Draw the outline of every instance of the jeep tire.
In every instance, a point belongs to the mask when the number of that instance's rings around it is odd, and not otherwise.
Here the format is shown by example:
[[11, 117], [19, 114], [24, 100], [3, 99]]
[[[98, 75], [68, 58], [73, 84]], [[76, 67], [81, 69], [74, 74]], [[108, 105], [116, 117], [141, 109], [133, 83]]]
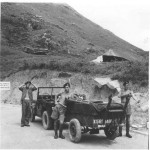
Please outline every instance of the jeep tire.
[[42, 115], [42, 121], [43, 127], [46, 131], [47, 130], [53, 127], [53, 122], [49, 115], [48, 116], [48, 112], [46, 111], [44, 111]]
[[118, 133], [117, 135], [117, 131], [116, 127], [114, 127], [110, 128], [108, 125], [106, 128], [105, 126], [104, 132], [108, 139], [113, 140], [117, 137]]
[[76, 119], [72, 119], [69, 124], [69, 136], [71, 141], [76, 143], [80, 142], [81, 138], [82, 134], [81, 136], [81, 127], [80, 122]]

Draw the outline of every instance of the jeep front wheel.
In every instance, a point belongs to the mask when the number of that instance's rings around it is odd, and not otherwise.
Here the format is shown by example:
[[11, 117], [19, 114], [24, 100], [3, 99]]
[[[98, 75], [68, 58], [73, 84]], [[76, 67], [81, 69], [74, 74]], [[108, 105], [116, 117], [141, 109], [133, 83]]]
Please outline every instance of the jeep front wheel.
[[44, 111], [42, 116], [42, 120], [43, 128], [46, 130], [50, 129], [51, 127], [52, 129], [52, 124], [53, 124], [52, 120], [49, 116], [47, 111]]
[[69, 136], [71, 141], [76, 143], [80, 142], [81, 138], [82, 134], [81, 136], [81, 127], [80, 122], [76, 119], [72, 119], [69, 124]]

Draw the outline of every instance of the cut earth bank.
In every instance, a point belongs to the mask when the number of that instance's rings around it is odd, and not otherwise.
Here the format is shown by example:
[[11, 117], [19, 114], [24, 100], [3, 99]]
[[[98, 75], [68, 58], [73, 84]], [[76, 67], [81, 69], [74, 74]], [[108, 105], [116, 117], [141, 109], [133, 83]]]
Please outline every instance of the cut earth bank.
[[[1, 91], [1, 102], [3, 103], [16, 104], [20, 104], [21, 93], [18, 88], [19, 86], [29, 80], [37, 87], [41, 87], [58, 86], [62, 87], [64, 83], [69, 82], [71, 83], [71, 92], [79, 94], [85, 94], [87, 99], [91, 101], [96, 100], [102, 100], [107, 102], [108, 101], [108, 97], [111, 92], [107, 87], [101, 88], [103, 89], [98, 89], [98, 83], [93, 79], [96, 78], [89, 75], [70, 73], [59, 72], [47, 70], [41, 69], [43, 70], [30, 70], [22, 71], [12, 74], [8, 77], [7, 77], [2, 81], [7, 81], [11, 83], [11, 86], [9, 91]], [[140, 103], [138, 104], [132, 99], [131, 98], [132, 112], [132, 118], [131, 120], [133, 127], [139, 130], [146, 130], [146, 125], [148, 121], [148, 106], [149, 96], [148, 89], [144, 92], [134, 91], [136, 96], [137, 100], [140, 100]], [[119, 102], [120, 104], [120, 100], [121, 99], [116, 96], [112, 98], [115, 102]], [[33, 93], [33, 98], [36, 100], [37, 91]], [[106, 79], [109, 77], [103, 77], [102, 78]]]

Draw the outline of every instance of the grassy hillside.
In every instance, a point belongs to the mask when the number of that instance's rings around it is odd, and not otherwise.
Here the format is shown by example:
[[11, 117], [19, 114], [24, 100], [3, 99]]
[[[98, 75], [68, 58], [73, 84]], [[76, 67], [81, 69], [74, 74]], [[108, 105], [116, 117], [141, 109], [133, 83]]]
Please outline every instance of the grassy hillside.
[[[69, 6], [65, 4], [56, 4], [50, 3], [46, 4], [42, 3], [2, 3], [1, 8], [1, 36], [2, 34], [1, 43], [1, 61], [0, 65], [1, 73], [1, 78], [3, 79], [8, 76], [12, 75], [12, 74], [21, 70], [32, 69], [44, 69], [67, 71], [76, 72], [80, 72], [85, 74], [98, 75], [107, 75], [112, 76], [112, 78], [123, 80], [128, 79], [134, 82], [138, 82], [140, 79], [141, 85], [148, 85], [148, 54], [142, 50], [136, 47], [116, 36], [112, 33], [87, 19], [73, 9]], [[125, 55], [134, 62], [116, 63], [103, 63], [102, 65], [98, 65], [90, 64], [89, 61], [95, 58], [110, 49], [110, 48], [120, 52]], [[32, 48], [47, 48], [47, 46], [43, 37], [44, 33], [46, 33], [45, 37], [50, 39], [50, 46], [48, 49], [49, 51], [48, 55], [38, 55], [28, 54], [23, 51], [25, 45]], [[134, 77], [134, 67], [141, 72], [138, 77]], [[134, 61], [140, 61], [143, 63], [136, 62]], [[132, 74], [130, 75], [131, 70]], [[126, 73], [126, 76], [123, 75]], [[144, 78], [140, 77], [144, 76]]]
[[[46, 32], [51, 39], [56, 42], [62, 46], [66, 46], [68, 48], [72, 51], [81, 53], [88, 48], [93, 47], [96, 49], [97, 53], [101, 51], [107, 50], [110, 48], [119, 50], [123, 52], [129, 52], [136, 56], [136, 53], [141, 51], [140, 49], [130, 44], [116, 36], [112, 33], [110, 31], [106, 30], [82, 16], [69, 6], [61, 4], [56, 4], [48, 3], [50, 4], [22, 3], [17, 4], [15, 3], [2, 3], [2, 32], [9, 43], [18, 44], [20, 43], [21, 45], [26, 44], [32, 44], [35, 42], [35, 38], [38, 38], [42, 33]], [[27, 27], [30, 22], [32, 29], [32, 33]], [[13, 40], [12, 38], [13, 35]]]

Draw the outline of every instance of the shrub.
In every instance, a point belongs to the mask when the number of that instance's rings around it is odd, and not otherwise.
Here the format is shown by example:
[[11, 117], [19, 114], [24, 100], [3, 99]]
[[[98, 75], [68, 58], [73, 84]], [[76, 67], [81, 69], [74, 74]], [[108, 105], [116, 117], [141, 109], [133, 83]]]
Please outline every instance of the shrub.
[[80, 72], [84, 74], [90, 74], [94, 76], [97, 75], [102, 75], [100, 76], [108, 75], [110, 76], [111, 75], [113, 80], [117, 79], [118, 80], [122, 82], [128, 80], [132, 82], [134, 84], [138, 84], [138, 85], [143, 87], [148, 86], [148, 69], [149, 63], [147, 62], [120, 62], [108, 63], [104, 63], [100, 65], [91, 64], [87, 62], [84, 60], [76, 59], [72, 59], [74, 60], [57, 60], [48, 62], [44, 62], [37, 64], [33, 63], [29, 63], [25, 61], [24, 60], [23, 65], [20, 69], [19, 67], [20, 70], [33, 69], [47, 69], [59, 71], [72, 72], [78, 73]]
[[121, 81], [125, 81], [127, 80], [132, 81], [133, 84], [137, 83], [141, 85], [142, 86], [148, 86], [148, 62], [127, 62], [129, 63], [122, 64], [121, 68], [122, 68], [120, 72], [115, 74], [112, 78], [113, 79], [117, 79]]
[[26, 70], [29, 69], [29, 65], [26, 60], [23, 62], [23, 66], [19, 68], [22, 70]]
[[60, 71], [61, 69], [61, 67], [59, 63], [55, 61], [50, 61], [50, 63], [48, 65], [48, 69], [52, 70], [56, 70]]
[[40, 65], [39, 63], [39, 69], [45, 69], [46, 68], [46, 64], [45, 63], [41, 63]]

